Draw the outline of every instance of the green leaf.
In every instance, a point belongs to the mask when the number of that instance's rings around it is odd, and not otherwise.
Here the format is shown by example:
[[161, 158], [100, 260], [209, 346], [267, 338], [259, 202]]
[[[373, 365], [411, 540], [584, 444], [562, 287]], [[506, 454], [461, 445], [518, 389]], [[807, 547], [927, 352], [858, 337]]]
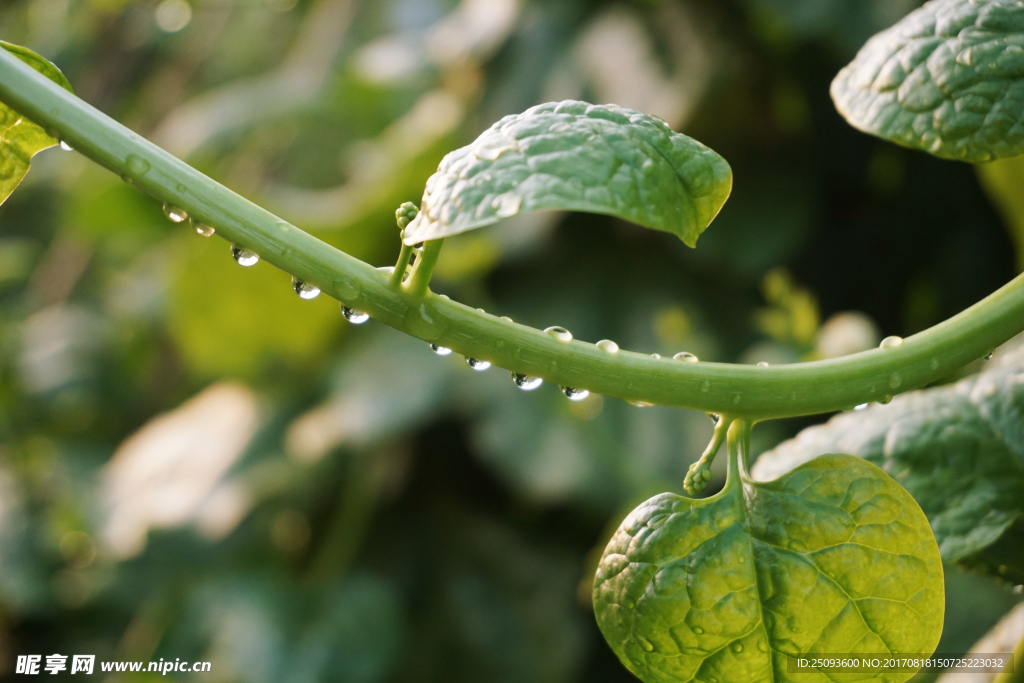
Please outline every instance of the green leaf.
[[933, 0], [868, 41], [852, 62], [839, 73], [831, 85], [831, 94], [840, 113], [856, 128], [905, 146], [924, 150], [940, 157], [976, 162], [1024, 154], [1024, 6], [1016, 0]]
[[863, 458], [883, 468], [913, 495], [929, 518], [944, 560], [983, 568], [1021, 583], [1024, 577], [1024, 477], [1024, 346], [1003, 355], [995, 367], [954, 385], [904, 394], [890, 404], [838, 415], [824, 425], [808, 429], [759, 458], [752, 471], [755, 478], [772, 478], [822, 453], [840, 450]]
[[[51, 136], [41, 127], [0, 101], [0, 205], [4, 202], [20, 183], [28, 171], [32, 157], [40, 151], [57, 144], [58, 140]], [[0, 46], [58, 84], [71, 91], [71, 86], [60, 70], [42, 57], [23, 47], [0, 41]]]
[[[803, 673], [787, 674], [788, 655], [806, 654], [931, 653], [939, 641], [944, 607], [942, 567], [936, 543], [923, 513], [911, 496], [875, 465], [848, 455], [825, 455], [805, 464], [776, 481], [761, 484], [736, 473], [733, 463], [725, 490], [709, 499], [695, 500], [665, 492], [645, 502], [626, 518], [608, 545], [598, 569], [594, 593], [595, 612], [601, 630], [626, 667], [646, 683], [828, 680]], [[911, 673], [884, 673], [871, 680], [895, 682], [908, 679]]]
[[442, 238], [498, 222], [517, 213], [541, 210], [571, 210], [612, 215], [650, 228], [675, 234], [691, 247], [728, 198], [732, 183], [731, 169], [722, 157], [697, 141], [672, 131], [662, 119], [612, 105], [593, 105], [575, 100], [538, 105], [520, 114], [504, 117], [469, 145], [448, 154], [427, 183], [419, 215], [403, 233], [406, 244]]

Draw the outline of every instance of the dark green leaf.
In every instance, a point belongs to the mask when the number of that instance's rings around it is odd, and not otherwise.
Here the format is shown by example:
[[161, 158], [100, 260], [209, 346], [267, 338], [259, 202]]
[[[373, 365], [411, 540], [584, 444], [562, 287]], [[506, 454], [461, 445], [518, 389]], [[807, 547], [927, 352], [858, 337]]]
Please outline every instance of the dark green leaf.
[[898, 396], [890, 405], [873, 407], [861, 412], [840, 414], [822, 426], [808, 428], [797, 437], [760, 456], [752, 471], [757, 478], [771, 478], [820, 454], [840, 450], [865, 458], [887, 471], [915, 497], [931, 521], [944, 561], [986, 566], [998, 574], [1024, 581], [1024, 559], [1019, 541], [1024, 535], [1024, 376], [1024, 346], [1003, 356], [996, 367], [953, 385]]
[[832, 97], [841, 114], [858, 129], [909, 147], [921, 149], [941, 157], [976, 162], [1024, 154], [1024, 6], [1016, 0], [933, 0], [868, 41], [853, 61], [838, 74], [831, 86]]
[[593, 105], [576, 101], [543, 104], [500, 120], [470, 144], [447, 155], [428, 181], [418, 217], [405, 229], [405, 244], [441, 238], [488, 225], [521, 212], [560, 209], [613, 215], [649, 228], [674, 233], [691, 247], [721, 208], [731, 191], [732, 178], [730, 166], [715, 152], [687, 136], [673, 132], [664, 121], [642, 113], [612, 105]]
[[[645, 502], [626, 518], [604, 552], [596, 577], [593, 603], [600, 628], [624, 664], [646, 683], [809, 680], [806, 674], [787, 674], [787, 655], [932, 652], [940, 637], [943, 611], [943, 574], [938, 549], [924, 514], [910, 495], [876, 466], [849, 455], [828, 455], [812, 460], [774, 482], [758, 483], [731, 473], [725, 490], [709, 499], [695, 500], [665, 492]], [[907, 680], [911, 673], [882, 673], [875, 681]]]
[[[21, 182], [29, 168], [32, 157], [40, 151], [54, 145], [59, 142], [39, 126], [0, 101], [0, 205], [4, 202]], [[33, 52], [23, 47], [0, 41], [0, 47], [7, 50], [44, 75], [70, 91], [70, 84], [57, 67]]]

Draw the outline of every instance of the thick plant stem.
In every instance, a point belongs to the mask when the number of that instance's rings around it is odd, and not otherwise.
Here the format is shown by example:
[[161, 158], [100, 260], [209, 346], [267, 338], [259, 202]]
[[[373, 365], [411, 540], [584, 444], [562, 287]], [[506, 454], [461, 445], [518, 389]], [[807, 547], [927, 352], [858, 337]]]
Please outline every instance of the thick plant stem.
[[420, 256], [409, 279], [406, 289], [407, 293], [414, 296], [421, 296], [427, 293], [430, 279], [440, 253], [444, 239], [438, 239], [425, 242]]
[[[889, 349], [877, 349], [837, 359], [764, 368], [732, 364], [680, 362], [627, 351], [612, 354], [583, 341], [562, 342], [534, 328], [505, 321], [422, 290], [423, 295], [389, 288], [388, 278], [369, 265], [343, 253], [260, 208], [138, 136], [0, 49], [0, 99], [55, 134], [86, 156], [128, 180], [159, 200], [185, 209], [194, 219], [216, 227], [217, 234], [260, 255], [263, 259], [391, 327], [463, 354], [558, 385], [576, 387], [625, 400], [694, 409], [752, 420], [812, 414], [845, 409], [927, 384], [982, 356], [1024, 329], [1024, 276], [1020, 276], [970, 309]], [[225, 267], [232, 267], [225, 245]]]

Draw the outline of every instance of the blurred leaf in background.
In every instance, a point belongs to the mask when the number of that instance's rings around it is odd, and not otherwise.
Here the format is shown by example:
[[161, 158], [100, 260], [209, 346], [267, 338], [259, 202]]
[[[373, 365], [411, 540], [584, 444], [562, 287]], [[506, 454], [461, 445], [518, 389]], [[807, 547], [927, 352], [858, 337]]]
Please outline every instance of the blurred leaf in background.
[[[500, 368], [476, 373], [459, 357], [438, 358], [424, 344], [376, 324], [349, 327], [327, 296], [305, 302], [292, 293], [289, 276], [264, 263], [241, 269], [224, 241], [167, 221], [154, 200], [78, 155], [54, 150], [36, 155], [31, 173], [0, 210], [0, 665], [3, 672], [23, 653], [91, 652], [101, 659], [209, 659], [218, 681], [631, 681], [602, 641], [586, 598], [596, 556], [628, 510], [653, 493], [675, 489], [711, 434], [707, 416], [594, 396], [571, 404], [552, 386], [521, 393]], [[434, 288], [462, 302], [537, 327], [564, 325], [580, 340], [613, 339], [624, 349], [667, 356], [686, 350], [706, 360], [780, 363], [854, 353], [893, 333], [905, 336], [958, 312], [1010, 279], [1022, 261], [1007, 161], [978, 168], [931, 159], [864, 136], [843, 123], [828, 97], [829, 82], [867, 37], [911, 10], [913, 2], [378, 0], [10, 0], [0, 4], [0, 38], [35, 50], [62, 69], [80, 96], [218, 180], [341, 249], [379, 266], [392, 265], [400, 247], [393, 209], [419, 197], [441, 158], [504, 116], [543, 102], [575, 98], [644, 110], [722, 154], [734, 171], [733, 196], [696, 248], [605, 216], [540, 212], [447, 241]], [[966, 650], [1021, 598], [1002, 582], [948, 569], [946, 651]], [[752, 449], [765, 452], [815, 419], [759, 424]]]

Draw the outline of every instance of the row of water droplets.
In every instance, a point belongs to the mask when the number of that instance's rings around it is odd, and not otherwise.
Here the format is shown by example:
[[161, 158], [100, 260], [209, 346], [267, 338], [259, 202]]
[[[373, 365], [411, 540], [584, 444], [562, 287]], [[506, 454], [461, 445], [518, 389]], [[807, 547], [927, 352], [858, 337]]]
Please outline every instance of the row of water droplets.
[[[904, 339], [898, 336], [893, 335], [885, 338], [879, 344], [879, 349], [892, 349], [897, 348], [903, 345]], [[892, 372], [888, 379], [888, 387], [894, 390], [898, 389], [902, 384], [902, 376], [897, 372]], [[892, 401], [893, 395], [887, 394], [877, 402], [881, 405], [887, 405]], [[932, 358], [930, 362], [930, 366], [932, 370], [937, 370], [939, 366], [939, 362], [937, 358]], [[868, 408], [869, 403], [863, 403], [855, 406], [854, 411], [861, 411]], [[994, 356], [994, 350], [990, 350], [984, 357], [984, 360], [991, 360]]]

